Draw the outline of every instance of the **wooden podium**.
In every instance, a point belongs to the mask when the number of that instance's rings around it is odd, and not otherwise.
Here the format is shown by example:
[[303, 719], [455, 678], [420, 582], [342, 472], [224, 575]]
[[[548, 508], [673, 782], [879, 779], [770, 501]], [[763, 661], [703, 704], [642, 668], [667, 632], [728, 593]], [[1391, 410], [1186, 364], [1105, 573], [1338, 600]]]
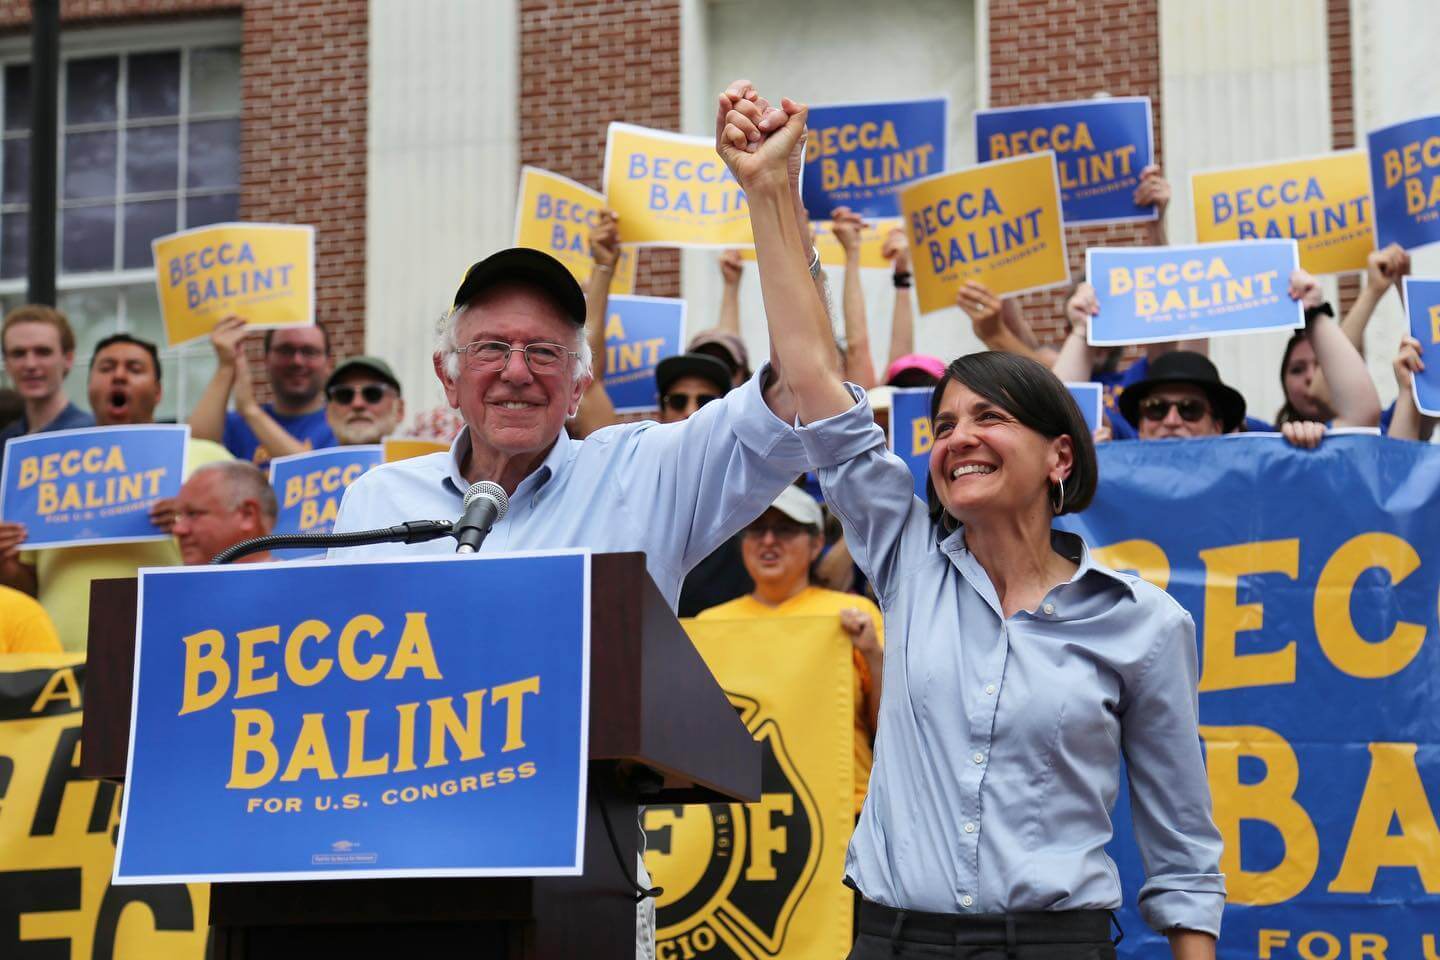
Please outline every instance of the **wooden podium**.
[[[759, 800], [761, 753], [646, 572], [642, 553], [594, 555], [592, 564], [591, 617], [589, 772], [583, 875], [557, 878], [353, 880], [213, 884], [210, 902], [216, 960], [308, 960], [325, 956], [499, 958], [630, 960], [635, 956], [635, 894], [632, 882], [638, 846], [638, 808], [645, 803], [698, 803]], [[92, 584], [89, 647], [83, 723], [82, 773], [90, 777], [122, 781], [126, 771], [134, 661], [136, 580], [102, 580]]]

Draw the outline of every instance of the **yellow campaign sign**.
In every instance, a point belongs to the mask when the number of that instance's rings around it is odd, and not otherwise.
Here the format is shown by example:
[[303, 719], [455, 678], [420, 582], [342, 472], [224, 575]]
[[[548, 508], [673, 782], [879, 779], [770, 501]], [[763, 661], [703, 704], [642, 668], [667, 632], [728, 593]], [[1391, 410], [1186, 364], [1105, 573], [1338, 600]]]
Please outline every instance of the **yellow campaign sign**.
[[622, 123], [611, 123], [607, 138], [604, 179], [605, 197], [619, 216], [622, 243], [642, 246], [729, 247], [753, 245], [748, 206], [743, 191], [715, 150], [714, 142], [707, 138], [686, 136]]
[[998, 295], [1009, 295], [1066, 284], [1070, 278], [1061, 213], [1061, 198], [1053, 151], [1044, 152], [996, 161], [916, 181], [901, 191], [900, 200], [911, 248], [916, 288], [922, 314], [953, 306], [959, 289], [965, 281], [976, 280]]
[[645, 862], [654, 883], [665, 889], [657, 900], [656, 958], [666, 960], [703, 956], [708, 960], [780, 960], [845, 956], [851, 945], [852, 891], [843, 885], [844, 854], [854, 823], [854, 669], [850, 643], [835, 618], [786, 618], [782, 619], [684, 621], [687, 632], [762, 749], [762, 795], [759, 803], [646, 807], [643, 823], [647, 838]]
[[1290, 161], [1193, 173], [1191, 180], [1198, 243], [1259, 239], [1296, 239], [1301, 267], [1314, 274], [1331, 274], [1366, 269], [1366, 257], [1375, 247], [1373, 206], [1367, 154], [1358, 149]]
[[[532, 166], [526, 166], [522, 169], [516, 211], [514, 245], [543, 251], [559, 259], [570, 271], [586, 290], [593, 266], [588, 243], [589, 230], [597, 222], [599, 212], [608, 205], [601, 194], [569, 178]], [[611, 293], [624, 294], [633, 293], [638, 255], [636, 248], [622, 248], [611, 286]]]
[[449, 443], [411, 438], [387, 438], [382, 443], [382, 461], [388, 463], [449, 450]]
[[[892, 263], [882, 255], [885, 240], [891, 229], [903, 229], [902, 219], [888, 219], [868, 220], [861, 234], [860, 265], [861, 269], [890, 269]], [[815, 231], [815, 249], [819, 252], [822, 265], [840, 267], [845, 266], [845, 251], [832, 232], [833, 221], [812, 221]], [[740, 249], [742, 259], [754, 262], [756, 258], [753, 246]]]
[[314, 324], [314, 227], [304, 225], [229, 223], [196, 228], [158, 238], [152, 242], [157, 289], [168, 346], [176, 346], [205, 337], [221, 319], [232, 313], [246, 318], [252, 327], [273, 328], [303, 326]]
[[0, 945], [18, 934], [20, 954], [82, 960], [202, 960], [208, 932], [209, 889], [207, 885], [110, 886], [120, 792], [117, 785], [81, 778], [78, 768], [84, 663], [84, 654], [14, 654], [0, 657]]

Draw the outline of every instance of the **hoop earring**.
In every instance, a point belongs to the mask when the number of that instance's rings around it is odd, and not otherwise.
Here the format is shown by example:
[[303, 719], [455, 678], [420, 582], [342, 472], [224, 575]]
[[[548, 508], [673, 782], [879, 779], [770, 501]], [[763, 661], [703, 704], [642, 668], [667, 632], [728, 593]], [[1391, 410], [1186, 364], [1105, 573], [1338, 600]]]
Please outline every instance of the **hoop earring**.
[[[1050, 504], [1055, 515], [1061, 514], [1064, 508], [1065, 502], [1065, 495], [1062, 475], [1057, 481], [1056, 487], [1052, 488]], [[1054, 494], [1058, 488], [1058, 499]]]

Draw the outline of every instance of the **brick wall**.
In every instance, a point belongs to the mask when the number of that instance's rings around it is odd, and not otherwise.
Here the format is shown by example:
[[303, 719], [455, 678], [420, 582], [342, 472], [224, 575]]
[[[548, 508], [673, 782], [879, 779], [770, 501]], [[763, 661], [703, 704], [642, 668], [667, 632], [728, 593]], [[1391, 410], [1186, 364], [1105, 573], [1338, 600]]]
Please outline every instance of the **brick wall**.
[[[600, 190], [607, 128], [612, 119], [673, 131], [680, 130], [680, 0], [520, 0], [520, 94], [521, 100], [520, 161], [561, 174]], [[679, 295], [679, 252], [647, 249], [641, 252], [636, 293], [665, 296]]]
[[[1327, 0], [1327, 36], [1331, 118], [1332, 128], [1332, 149], [1340, 150], [1357, 146], [1354, 111], [1353, 60], [1351, 13], [1349, 0]], [[1359, 275], [1351, 274], [1342, 277], [1338, 285], [1342, 310], [1347, 310], [1359, 292], [1361, 284]]]
[[[327, 324], [338, 356], [363, 353], [365, 250], [368, 3], [355, 0], [63, 0], [62, 30], [82, 26], [140, 24], [153, 20], [222, 15], [238, 16], [243, 21], [240, 216], [246, 220], [306, 223], [316, 226], [316, 284], [318, 316]], [[26, 0], [0, 0], [0, 29], [28, 27], [31, 6]]]
[[[1157, 161], [1162, 163], [1158, 0], [992, 0], [989, 6], [990, 106], [998, 107], [1087, 98], [1101, 91], [1117, 96], [1147, 96], [1151, 97]], [[1087, 246], [1147, 243], [1145, 227], [1125, 224], [1066, 228], [1066, 240], [1072, 275], [1076, 282], [1084, 278], [1084, 252]], [[1070, 289], [1058, 289], [1022, 297], [1023, 311], [1042, 340], [1059, 342], [1065, 335], [1063, 308]]]

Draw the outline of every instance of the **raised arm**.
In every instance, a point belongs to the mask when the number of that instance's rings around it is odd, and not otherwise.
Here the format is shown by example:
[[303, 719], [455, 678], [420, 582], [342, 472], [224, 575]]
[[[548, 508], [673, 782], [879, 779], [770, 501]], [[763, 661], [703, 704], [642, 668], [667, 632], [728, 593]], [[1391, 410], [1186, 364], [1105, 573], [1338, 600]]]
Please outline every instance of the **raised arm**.
[[243, 352], [236, 351], [234, 369], [234, 393], [236, 410], [272, 457], [288, 456], [306, 452], [309, 448], [297, 440], [264, 410], [255, 398], [248, 361]]
[[589, 243], [593, 263], [586, 298], [586, 335], [592, 354], [592, 381], [583, 395], [579, 408], [568, 429], [572, 436], [581, 439], [598, 429], [617, 422], [617, 416], [604, 386], [608, 355], [605, 342], [606, 315], [610, 290], [620, 253], [619, 242], [618, 215], [607, 209], [599, 212], [598, 220], [590, 230]]
[[[1329, 392], [1329, 405], [1335, 414], [1334, 427], [1361, 426], [1372, 427], [1378, 424], [1381, 410], [1378, 394], [1362, 356], [1335, 321], [1323, 312], [1311, 312], [1309, 324], [1309, 334], [1319, 367]], [[1302, 270], [1297, 270], [1291, 275], [1290, 292], [1292, 297], [1301, 301], [1308, 309], [1319, 305], [1320, 287], [1314, 277]]]
[[1018, 306], [1013, 299], [1006, 301], [992, 293], [984, 284], [972, 280], [964, 282], [957, 296], [957, 303], [970, 318], [976, 335], [989, 350], [1011, 353], [1027, 357], [1048, 365], [1053, 362], [1053, 356], [1048, 360], [1038, 350], [1034, 349], [1015, 333], [1011, 323], [1006, 323], [1006, 310], [1018, 315]]
[[236, 377], [236, 358], [241, 343], [248, 331], [245, 319], [235, 316], [228, 316], [219, 322], [209, 335], [218, 363], [215, 371], [190, 414], [188, 421], [192, 437], [223, 443], [227, 407]]
[[[807, 267], [807, 237], [796, 209], [798, 197], [790, 173], [790, 161], [805, 128], [806, 107], [786, 99], [777, 110], [761, 99], [748, 82], [738, 81], [720, 96], [716, 128], [717, 150], [745, 192], [749, 205], [763, 298], [773, 351], [783, 381], [803, 422], [811, 422], [845, 412], [855, 401], [842, 383], [826, 310]], [[786, 407], [779, 384], [770, 384], [766, 392], [766, 401], [779, 416]]]
[[846, 207], [838, 207], [832, 213], [832, 231], [845, 254], [842, 306], [845, 335], [844, 362], [844, 377], [867, 390], [877, 384], [869, 337], [868, 322], [860, 273], [861, 235], [867, 226], [861, 217]]
[[893, 228], [887, 236], [882, 247], [882, 255], [892, 261], [892, 281], [894, 288], [894, 299], [889, 354], [886, 364], [886, 370], [899, 358], [914, 353], [914, 305], [911, 293], [913, 279], [912, 264], [907, 236], [903, 229]]
[[1419, 441], [1428, 441], [1436, 420], [1421, 414], [1415, 402], [1412, 382], [1414, 374], [1424, 370], [1425, 365], [1421, 355], [1423, 348], [1418, 340], [1407, 334], [1402, 338], [1399, 351], [1393, 365], [1398, 389], [1396, 404], [1387, 435], [1392, 438]]
[[741, 331], [740, 325], [739, 296], [740, 283], [743, 272], [743, 260], [738, 249], [729, 249], [722, 252], [719, 262], [722, 275], [723, 285], [719, 316], [715, 329], [739, 336]]
[[1095, 359], [1094, 349], [1087, 343], [1089, 318], [1099, 313], [1098, 301], [1093, 287], [1087, 282], [1081, 282], [1066, 304], [1066, 314], [1069, 325], [1069, 331], [1052, 368], [1058, 379], [1067, 382], [1083, 382], [1091, 380]]
[[1376, 307], [1387, 291], [1410, 272], [1410, 258], [1407, 252], [1397, 244], [1393, 243], [1384, 249], [1371, 252], [1367, 257], [1366, 282], [1340, 326], [1347, 338], [1363, 358], [1365, 350], [1364, 341], [1365, 331]]
[[1146, 224], [1147, 242], [1150, 246], [1168, 246], [1168, 240], [1164, 219], [1172, 194], [1171, 184], [1163, 177], [1160, 166], [1152, 164], [1142, 170], [1139, 183], [1133, 195], [1133, 202], [1139, 206], [1151, 206], [1156, 209], [1157, 217]]

